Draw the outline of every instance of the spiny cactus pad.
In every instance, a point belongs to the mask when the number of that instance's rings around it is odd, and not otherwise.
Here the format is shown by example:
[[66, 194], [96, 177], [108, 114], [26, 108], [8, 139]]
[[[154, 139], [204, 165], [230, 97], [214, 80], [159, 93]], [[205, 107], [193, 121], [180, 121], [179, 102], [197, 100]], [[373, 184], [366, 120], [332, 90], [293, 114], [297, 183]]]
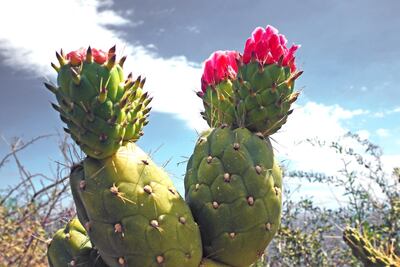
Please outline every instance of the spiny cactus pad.
[[265, 28], [258, 28], [254, 31], [252, 36], [247, 40], [243, 56], [234, 51], [218, 51], [214, 53], [205, 61], [202, 79], [202, 91], [197, 94], [202, 98], [205, 110], [202, 115], [210, 127], [218, 127], [224, 123], [233, 127], [245, 127], [254, 132], [260, 132], [265, 136], [272, 135], [280, 129], [291, 113], [290, 106], [297, 98], [299, 93], [294, 91], [294, 81], [303, 73], [296, 70], [294, 54], [299, 46], [294, 45], [290, 48], [286, 47], [287, 39], [270, 25]]
[[174, 187], [166, 172], [155, 165], [151, 159], [133, 143], [129, 143], [119, 149], [116, 154], [109, 158], [101, 160], [87, 158], [79, 165], [74, 167], [70, 179], [75, 202], [79, 204], [77, 209], [84, 209], [78, 212], [89, 234], [91, 241], [98, 248], [103, 259], [110, 267], [119, 266], [134, 267], [139, 266], [148, 267], [152, 266], [175, 267], [179, 266], [192, 267], [198, 267], [202, 256], [200, 233], [189, 208]]
[[147, 117], [150, 110], [148, 106], [151, 100], [142, 89], [146, 79], [141, 80], [140, 75], [136, 80], [132, 80], [132, 74], [128, 75], [127, 79], [124, 78], [123, 67], [126, 58], [122, 57], [117, 64], [116, 60], [115, 47], [111, 48], [107, 54], [102, 51], [90, 48], [86, 51], [82, 50], [74, 51], [65, 56], [61, 53], [56, 53], [60, 66], [52, 65], [58, 73], [57, 86], [48, 83], [44, 85], [55, 94], [59, 105], [52, 105], [60, 114], [62, 121], [66, 123], [68, 128], [65, 129], [88, 156], [101, 159], [110, 156], [116, 152], [120, 146], [128, 142], [135, 141], [141, 136], [143, 126], [147, 124]]
[[223, 126], [204, 133], [198, 140], [193, 154], [188, 163], [185, 184], [186, 199], [200, 228], [204, 250], [207, 257], [235, 267], [246, 267], [253, 263], [264, 251], [279, 227], [281, 214], [281, 205], [282, 175], [279, 166], [275, 163], [271, 143], [261, 135], [256, 135], [245, 128], [238, 128], [233, 130], [228, 127]]
[[361, 261], [365, 266], [372, 267], [385, 267], [383, 266], [392, 267], [400, 267], [400, 257], [398, 257], [394, 254], [387, 254], [373, 247], [369, 240], [358, 231], [355, 229], [347, 226], [343, 233], [343, 238], [347, 245], [351, 248], [353, 255]]
[[93, 249], [85, 230], [77, 218], [73, 218], [64, 228], [57, 231], [49, 245], [47, 256], [48, 256], [49, 265], [52, 267], [64, 267], [68, 266], [75, 267], [73, 266], [86, 267], [107, 267], [107, 266], [100, 257], [97, 250]]

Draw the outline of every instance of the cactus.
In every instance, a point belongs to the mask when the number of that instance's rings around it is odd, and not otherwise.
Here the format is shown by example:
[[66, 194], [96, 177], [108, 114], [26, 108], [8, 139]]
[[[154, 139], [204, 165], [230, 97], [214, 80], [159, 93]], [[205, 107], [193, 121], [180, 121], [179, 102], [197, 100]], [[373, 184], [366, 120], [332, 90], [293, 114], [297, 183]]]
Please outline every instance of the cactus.
[[228, 127], [221, 127], [206, 132], [199, 138], [194, 152], [189, 162], [185, 180], [186, 199], [201, 230], [204, 250], [206, 255], [215, 260], [234, 266], [248, 266], [263, 254], [265, 248], [272, 239], [280, 225], [282, 180], [280, 168], [274, 161], [271, 144], [262, 137], [255, 135], [245, 128], [238, 128], [233, 130]]
[[147, 124], [147, 117], [150, 110], [148, 106], [151, 100], [142, 89], [145, 82], [140, 76], [134, 81], [130, 73], [125, 81], [123, 67], [126, 57], [122, 57], [117, 63], [114, 45], [107, 54], [100, 50], [90, 48], [71, 52], [64, 56], [63, 52], [56, 53], [60, 66], [52, 65], [58, 73], [57, 86], [45, 82], [45, 87], [55, 94], [59, 105], [51, 104], [59, 112], [61, 119], [68, 125], [65, 129], [88, 156], [101, 159], [113, 155], [119, 147], [129, 142], [136, 141], [142, 134], [142, 127]]
[[290, 49], [286, 47], [286, 38], [270, 25], [266, 29], [258, 28], [253, 32], [253, 36], [247, 40], [243, 56], [237, 51], [216, 51], [205, 63], [202, 78], [202, 91], [197, 93], [204, 105], [203, 117], [212, 128], [200, 136], [188, 164], [185, 179], [185, 197], [201, 230], [204, 252], [206, 256], [222, 263], [237, 267], [249, 266], [259, 258], [276, 233], [280, 224], [282, 201], [282, 173], [275, 159], [269, 136], [281, 128], [290, 113], [290, 105], [297, 99], [298, 93], [294, 93], [294, 80], [300, 76], [301, 72], [296, 72], [294, 53], [299, 46], [293, 45]]
[[93, 248], [84, 228], [76, 217], [68, 222], [65, 228], [61, 229], [56, 232], [49, 245], [47, 254], [50, 267], [80, 266], [81, 267], [107, 267], [99, 255], [97, 250]]
[[155, 165], [150, 158], [132, 142], [120, 148], [112, 157], [102, 160], [87, 158], [80, 164], [74, 167], [71, 174], [71, 188], [74, 193], [74, 199], [77, 204], [79, 218], [85, 226], [92, 241], [98, 249], [104, 261], [110, 266], [157, 266], [174, 267], [179, 266], [198, 267], [202, 254], [200, 235], [198, 227], [194, 221], [190, 210], [174, 187], [171, 181], [163, 170]]
[[126, 57], [122, 57], [116, 64], [115, 46], [111, 48], [107, 54], [101, 51], [90, 47], [86, 50], [73, 51], [64, 56], [62, 52], [56, 54], [61, 66], [52, 65], [58, 73], [57, 86], [46, 83], [46, 87], [55, 94], [59, 105], [52, 105], [60, 114], [60, 118], [69, 126], [66, 130], [88, 156], [83, 161], [72, 168], [70, 178], [70, 184], [79, 219], [85, 227], [92, 243], [96, 246], [103, 260], [110, 266], [153, 266], [174, 267], [179, 266], [198, 267], [202, 258], [202, 250], [199, 230], [187, 205], [176, 190], [166, 172], [154, 164], [147, 154], [133, 143], [142, 135], [141, 128], [147, 124], [147, 117], [150, 110], [148, 106], [151, 100], [142, 90], [145, 80], [140, 78], [133, 80], [131, 75], [124, 81], [122, 67]]
[[365, 266], [372, 267], [381, 267], [385, 266], [392, 267], [396, 267], [400, 266], [400, 257], [396, 256], [391, 248], [392, 245], [388, 246], [387, 252], [381, 251], [378, 249], [374, 248], [366, 236], [364, 236], [359, 232], [355, 229], [347, 226], [343, 233], [343, 238], [347, 245], [352, 249], [353, 255], [361, 261]]

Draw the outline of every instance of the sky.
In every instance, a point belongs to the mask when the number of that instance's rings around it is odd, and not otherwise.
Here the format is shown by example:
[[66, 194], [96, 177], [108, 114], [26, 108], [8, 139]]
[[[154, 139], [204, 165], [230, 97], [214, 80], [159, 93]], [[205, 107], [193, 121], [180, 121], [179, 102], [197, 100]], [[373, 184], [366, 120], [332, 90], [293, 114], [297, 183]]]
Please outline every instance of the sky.
[[[145, 87], [154, 98], [149, 125], [144, 129], [145, 134], [138, 144], [147, 152], [156, 151], [153, 156], [158, 165], [169, 162], [166, 168], [182, 194], [185, 161], [191, 154], [199, 132], [208, 127], [198, 114], [202, 109], [201, 102], [194, 93], [199, 90], [203, 62], [215, 50], [243, 50], [245, 41], [257, 26], [272, 25], [288, 38], [289, 43], [301, 44], [296, 60], [298, 67], [305, 72], [297, 81], [296, 88], [302, 93], [287, 124], [273, 137], [275, 152], [279, 159], [285, 161], [291, 169], [310, 170], [334, 174], [341, 166], [337, 156], [326, 150], [309, 146], [304, 139], [316, 137], [325, 140], [333, 140], [351, 130], [383, 147], [385, 169], [400, 165], [400, 92], [398, 82], [400, 63], [400, 37], [398, 33], [400, 2], [396, 0], [307, 0], [265, 1], [223, 0], [187, 1], [157, 0], [140, 1], [134, 0], [105, 1], [93, 0], [16, 0], [10, 1], [0, 0], [0, 137], [0, 158], [9, 151], [8, 143], [16, 136], [26, 141], [38, 135], [62, 133], [63, 125], [49, 104], [56, 100], [43, 86], [44, 81], [56, 81], [55, 73], [50, 66], [50, 62], [56, 62], [55, 51], [62, 47], [66, 52], [91, 45], [106, 50], [116, 43], [118, 53], [128, 56], [125, 66], [126, 72], [147, 77]], [[48, 172], [60, 157], [56, 137], [39, 142], [22, 153], [21, 157], [32, 172]], [[332, 190], [323, 185], [313, 185], [301, 193], [313, 195], [324, 204], [334, 201]], [[16, 182], [19, 176], [11, 162], [0, 169], [0, 189]]]

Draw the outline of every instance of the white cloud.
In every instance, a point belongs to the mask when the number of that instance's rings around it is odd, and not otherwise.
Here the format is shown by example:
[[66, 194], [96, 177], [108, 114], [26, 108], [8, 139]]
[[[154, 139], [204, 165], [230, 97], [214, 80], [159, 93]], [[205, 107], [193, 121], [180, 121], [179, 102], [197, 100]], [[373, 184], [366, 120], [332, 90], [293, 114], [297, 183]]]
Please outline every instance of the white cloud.
[[357, 134], [361, 137], [359, 138], [365, 139], [369, 139], [370, 137], [370, 132], [366, 130], [358, 130], [360, 131], [356, 131], [356, 135]]
[[387, 110], [377, 112], [373, 113], [373, 115], [371, 116], [378, 118], [382, 118], [388, 115], [392, 115], [396, 113], [399, 113], [400, 111], [400, 107], [397, 107]]
[[361, 110], [348, 110], [344, 109], [338, 105], [328, 106], [312, 102], [308, 102], [302, 107], [296, 107], [293, 113], [289, 118], [287, 124], [278, 132], [274, 138], [277, 142], [276, 147], [278, 153], [285, 155], [290, 161], [291, 166], [295, 169], [308, 170], [312, 170], [326, 173], [331, 175], [336, 173], [341, 165], [341, 161], [331, 149], [316, 147], [305, 141], [308, 138], [312, 138], [317, 137], [323, 140], [331, 141], [336, 140], [348, 132], [349, 130], [344, 127], [342, 122], [355, 116], [359, 116], [367, 113], [367, 111]]
[[[128, 55], [125, 70], [134, 70], [134, 75], [148, 76], [146, 86], [147, 90], [154, 96], [153, 110], [163, 112], [171, 113], [186, 121], [189, 127], [197, 127], [204, 128], [205, 125], [200, 117], [201, 103], [194, 92], [200, 88], [201, 65], [188, 61], [184, 56], [167, 58], [163, 58], [156, 54], [146, 47], [128, 44], [122, 37], [122, 33], [107, 28], [108, 25], [119, 26], [132, 23], [106, 7], [112, 6], [112, 1], [103, 2], [92, 0], [87, 1], [77, 0], [72, 1], [68, 0], [57, 1], [51, 0], [32, 1], [15, 0], [7, 2], [7, 6], [0, 9], [0, 25], [14, 25], [10, 27], [0, 27], [0, 52], [5, 64], [18, 69], [24, 69], [39, 75], [54, 75], [50, 65], [50, 61], [56, 62], [54, 51], [63, 48], [65, 52], [88, 46], [107, 49], [116, 43], [121, 55]], [[24, 20], [28, 23], [20, 23]]]
[[388, 129], [380, 128], [376, 130], [376, 134], [380, 137], [386, 137], [390, 136], [390, 133]]
[[187, 26], [186, 29], [187, 30], [192, 33], [198, 34], [200, 33], [200, 29], [196, 26]]

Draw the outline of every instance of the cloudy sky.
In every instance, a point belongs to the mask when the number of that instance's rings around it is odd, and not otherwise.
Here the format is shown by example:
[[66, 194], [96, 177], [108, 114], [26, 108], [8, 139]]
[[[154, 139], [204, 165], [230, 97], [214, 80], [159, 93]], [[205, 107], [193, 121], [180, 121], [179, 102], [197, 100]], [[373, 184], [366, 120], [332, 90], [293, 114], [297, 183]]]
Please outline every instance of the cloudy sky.
[[[198, 132], [207, 127], [200, 118], [201, 104], [194, 92], [200, 89], [200, 82], [202, 63], [215, 50], [243, 50], [245, 41], [256, 26], [274, 25], [293, 43], [303, 45], [297, 54], [297, 65], [305, 72], [296, 84], [302, 94], [288, 123], [275, 137], [276, 152], [291, 168], [332, 172], [338, 168], [339, 161], [326, 151], [312, 148], [300, 141], [317, 136], [322, 139], [332, 140], [348, 131], [356, 132], [378, 144], [384, 149], [384, 161], [388, 169], [400, 160], [400, 89], [398, 83], [400, 64], [400, 36], [398, 32], [400, 25], [400, 2], [396, 0], [333, 0], [329, 1], [311, 0], [298, 1], [234, 0], [179, 1], [167, 0], [130, 1], [64, 0], [0, 0], [0, 126], [0, 157], [8, 152], [7, 142], [17, 135], [25, 140], [42, 134], [62, 132], [62, 124], [49, 104], [55, 98], [42, 86], [43, 80], [55, 81], [55, 74], [49, 63], [55, 60], [54, 51], [62, 48], [66, 51], [89, 46], [106, 49], [117, 43], [118, 53], [129, 55], [124, 68], [129, 72], [147, 77], [146, 88], [154, 98], [150, 124], [146, 127], [144, 136], [139, 143], [145, 151], [157, 151], [154, 156], [159, 165], [169, 160], [167, 167], [178, 187], [182, 188], [185, 164], [176, 165], [191, 154]], [[56, 138], [36, 144], [23, 154], [24, 161], [31, 170], [39, 172], [49, 169], [49, 162], [59, 159]], [[0, 188], [16, 181], [17, 173], [10, 163], [0, 170]]]

